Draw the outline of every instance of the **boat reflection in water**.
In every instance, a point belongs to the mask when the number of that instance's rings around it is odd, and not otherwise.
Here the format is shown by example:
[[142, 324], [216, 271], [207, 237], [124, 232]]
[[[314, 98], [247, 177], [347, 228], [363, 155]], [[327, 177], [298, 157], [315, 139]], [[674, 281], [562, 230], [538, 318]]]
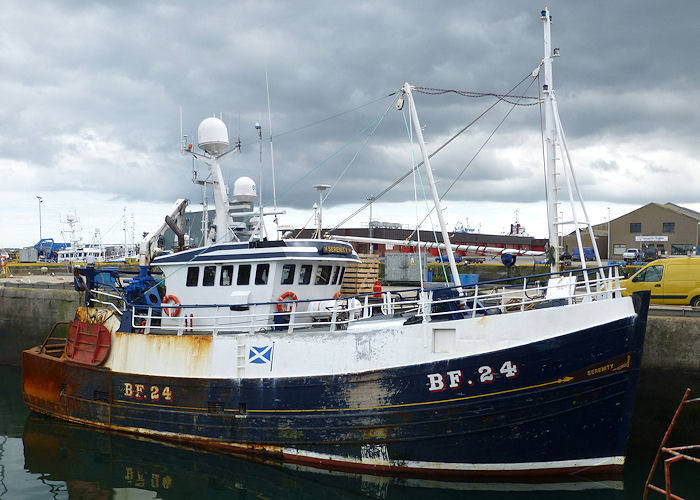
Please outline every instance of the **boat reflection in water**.
[[588, 479], [572, 476], [548, 479], [543, 483], [510, 482], [477, 481], [454, 482], [344, 473], [301, 468], [296, 466], [260, 462], [186, 448], [161, 442], [73, 425], [31, 413], [25, 423], [24, 442], [25, 469], [38, 476], [52, 492], [63, 489], [62, 481], [70, 498], [272, 498], [276, 499], [399, 498], [403, 500], [414, 498], [449, 498], [492, 499], [501, 496], [511, 499], [532, 499], [623, 498], [623, 482], [618, 480]]

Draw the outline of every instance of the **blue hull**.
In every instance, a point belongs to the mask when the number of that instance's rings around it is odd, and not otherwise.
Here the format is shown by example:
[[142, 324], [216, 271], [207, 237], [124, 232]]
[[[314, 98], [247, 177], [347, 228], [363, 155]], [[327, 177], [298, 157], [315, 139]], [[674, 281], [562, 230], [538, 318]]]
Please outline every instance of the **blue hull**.
[[[324, 376], [275, 379], [201, 379], [143, 376], [78, 365], [28, 351], [24, 352], [25, 400], [31, 409], [61, 418], [108, 428], [138, 432], [234, 452], [266, 454], [285, 460], [335, 467], [397, 471], [429, 470], [447, 474], [477, 472], [536, 473], [591, 468], [597, 459], [625, 456], [646, 324], [647, 299], [637, 300], [637, 316], [548, 340], [499, 351], [431, 363], [345, 376]], [[32, 388], [37, 383], [48, 378], [63, 380], [60, 398], [51, 401]], [[601, 460], [600, 468], [617, 469], [623, 464]]]

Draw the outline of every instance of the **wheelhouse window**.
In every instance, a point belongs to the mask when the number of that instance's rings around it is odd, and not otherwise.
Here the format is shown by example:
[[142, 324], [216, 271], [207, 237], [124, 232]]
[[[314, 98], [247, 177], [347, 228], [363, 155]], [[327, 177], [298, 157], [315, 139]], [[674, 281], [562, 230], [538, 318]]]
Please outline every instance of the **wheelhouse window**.
[[269, 264], [258, 264], [256, 268], [255, 283], [257, 285], [262, 285], [267, 284], [268, 279], [269, 275]]
[[301, 265], [300, 268], [299, 279], [298, 284], [303, 285], [307, 285], [310, 283], [312, 272], [312, 265]]
[[240, 264], [237, 279], [237, 285], [248, 285], [250, 281], [251, 265], [246, 264], [241, 266]]
[[334, 286], [337, 282], [338, 277], [339, 273], [340, 266], [334, 266], [333, 269], [333, 271], [330, 283]]
[[341, 266], [338, 280], [337, 284], [342, 284], [343, 280], [345, 267], [343, 266]]
[[220, 278], [220, 286], [230, 286], [232, 282], [233, 270], [233, 265], [223, 265]]
[[630, 223], [630, 233], [641, 233], [642, 231], [641, 226], [641, 222], [636, 222], [634, 223]]
[[191, 287], [198, 285], [199, 273], [199, 267], [189, 267], [187, 273], [186, 286]]
[[202, 286], [214, 286], [215, 282], [216, 274], [216, 266], [205, 266], [204, 268], [203, 281]]
[[332, 266], [323, 266], [319, 265], [317, 271], [315, 281], [315, 285], [325, 285], [329, 284]]
[[294, 280], [295, 268], [296, 266], [293, 264], [285, 264], [282, 268], [281, 282], [280, 283], [284, 285], [288, 285], [293, 284]]
[[673, 222], [664, 222], [662, 225], [662, 229], [664, 233], [674, 233], [675, 231], [675, 223]]
[[663, 273], [663, 265], [654, 265], [646, 268], [633, 278], [632, 282], [656, 282], [661, 281]]

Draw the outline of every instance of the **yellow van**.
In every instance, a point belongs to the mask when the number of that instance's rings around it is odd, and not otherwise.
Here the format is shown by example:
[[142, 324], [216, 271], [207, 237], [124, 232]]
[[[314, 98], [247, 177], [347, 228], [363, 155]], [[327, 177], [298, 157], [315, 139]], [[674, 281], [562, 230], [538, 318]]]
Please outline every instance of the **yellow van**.
[[629, 278], [620, 281], [620, 286], [625, 289], [622, 295], [631, 295], [634, 291], [651, 290], [651, 302], [659, 304], [700, 306], [700, 257], [681, 257], [655, 260], [644, 266]]

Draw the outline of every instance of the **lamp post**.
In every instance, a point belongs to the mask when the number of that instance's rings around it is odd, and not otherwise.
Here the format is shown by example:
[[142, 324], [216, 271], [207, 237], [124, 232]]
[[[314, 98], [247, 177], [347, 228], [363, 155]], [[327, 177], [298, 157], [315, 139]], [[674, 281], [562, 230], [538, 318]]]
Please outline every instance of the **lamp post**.
[[321, 239], [322, 235], [322, 210], [323, 192], [332, 186], [325, 184], [318, 184], [313, 186], [313, 187], [319, 191], [319, 201], [318, 224], [318, 238]]
[[43, 201], [42, 197], [40, 196], [35, 196], [38, 200], [39, 208], [39, 241], [41, 241], [42, 237], [42, 228], [41, 209], [41, 205]]

